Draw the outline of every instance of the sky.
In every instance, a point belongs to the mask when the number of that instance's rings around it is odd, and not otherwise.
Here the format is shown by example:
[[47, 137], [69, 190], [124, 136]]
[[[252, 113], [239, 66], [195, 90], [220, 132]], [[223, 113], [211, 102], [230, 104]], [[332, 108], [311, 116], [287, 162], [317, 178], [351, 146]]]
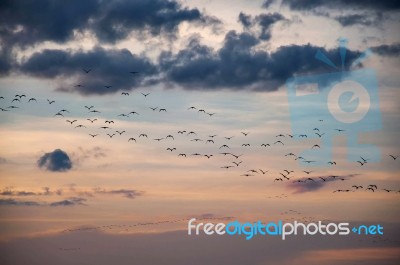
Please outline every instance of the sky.
[[[396, 1], [329, 1], [313, 0], [215, 1], [137, 0], [99, 1], [13, 0], [0, 3], [0, 264], [11, 264], [198, 264], [400, 264], [399, 222], [400, 218], [400, 144], [397, 137], [400, 127], [400, 60], [400, 4]], [[295, 236], [283, 241], [277, 238], [258, 236], [250, 240], [237, 236], [188, 236], [187, 221], [192, 218], [214, 223], [271, 221], [348, 222], [354, 225], [383, 225], [385, 233], [381, 236]], [[345, 119], [352, 119], [364, 111], [359, 120], [349, 123]]]

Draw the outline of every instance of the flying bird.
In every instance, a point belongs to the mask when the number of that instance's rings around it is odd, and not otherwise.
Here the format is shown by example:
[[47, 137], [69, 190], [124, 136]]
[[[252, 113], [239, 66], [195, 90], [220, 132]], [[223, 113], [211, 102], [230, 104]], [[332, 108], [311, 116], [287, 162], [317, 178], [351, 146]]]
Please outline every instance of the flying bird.
[[82, 70], [87, 74], [93, 69], [87, 69], [83, 68]]
[[235, 162], [231, 162], [237, 166], [238, 166], [244, 161], [237, 162], [233, 161]]
[[394, 156], [396, 155], [388, 155], [394, 159], [392, 160], [396, 160], [399, 156], [400, 155]]
[[168, 111], [164, 108], [162, 108], [158, 110], [160, 111], [158, 112], [163, 112], [161, 111], [166, 112]]
[[86, 128], [86, 126], [82, 125], [79, 125], [75, 126], [75, 128]]
[[122, 92], [121, 95], [128, 96], [129, 96], [129, 93], [127, 92]]
[[270, 146], [270, 144], [261, 144], [261, 147], [265, 147]]
[[240, 132], [245, 136], [247, 136], [249, 133], [250, 132]]
[[279, 143], [283, 145], [285, 144], [281, 141], [277, 141], [273, 144], [275, 144]]
[[106, 120], [105, 123], [112, 124], [110, 123], [114, 123], [114, 121], [110, 120]]
[[89, 110], [91, 110], [91, 108], [95, 107], [93, 106], [89, 106], [91, 107], [87, 106], [83, 106]]
[[148, 107], [154, 111], [159, 107], [151, 108], [153, 107]]
[[148, 138], [147, 134], [141, 134], [140, 133], [139, 138], [141, 137], [145, 137]]
[[104, 85], [104, 87], [108, 89], [112, 87], [111, 85]]
[[171, 152], [177, 149], [175, 148], [168, 148], [165, 150], [171, 151]]
[[73, 123], [77, 121], [78, 120], [71, 120], [73, 121], [67, 120], [65, 121], [68, 122], [72, 125]]
[[146, 96], [150, 95], [150, 93], [144, 94], [146, 93], [141, 93], [144, 97], [148, 97]]
[[128, 143], [130, 141], [135, 141], [136, 143], [136, 139], [132, 137], [128, 139]]
[[93, 138], [99, 135], [97, 134], [88, 134]]
[[120, 136], [121, 135], [126, 131], [116, 131], [116, 134], [117, 132]]
[[230, 148], [230, 147], [226, 145], [222, 145], [219, 149], [224, 148]]
[[51, 104], [56, 103], [54, 102], [56, 101], [52, 100], [47, 99], [48, 103]]
[[98, 119], [86, 119], [88, 120], [92, 123]]

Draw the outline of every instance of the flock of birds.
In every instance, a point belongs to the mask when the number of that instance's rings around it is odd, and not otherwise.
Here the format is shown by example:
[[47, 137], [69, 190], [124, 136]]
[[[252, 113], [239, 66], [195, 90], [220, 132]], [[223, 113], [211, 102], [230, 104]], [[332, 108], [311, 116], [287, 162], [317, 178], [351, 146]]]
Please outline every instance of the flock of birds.
[[[195, 152], [191, 153], [183, 152], [178, 152], [177, 148], [173, 146], [169, 146], [165, 150], [171, 153], [175, 153], [179, 157], [202, 157], [210, 159], [216, 156], [230, 157], [227, 164], [219, 166], [226, 170], [243, 167], [244, 161], [242, 158], [245, 150], [255, 146], [246, 140], [251, 133], [247, 131], [240, 132], [240, 136], [234, 135], [220, 137], [217, 141], [217, 134], [211, 134], [200, 138], [197, 132], [190, 130], [180, 130], [175, 133], [170, 133], [162, 137], [152, 137], [151, 139], [156, 142], [166, 142], [171, 143], [178, 136], [184, 136], [189, 137], [189, 141], [197, 143], [203, 143], [209, 146], [220, 142], [214, 153], [203, 153]], [[77, 129], [89, 128], [93, 131], [88, 132], [88, 137], [97, 138], [103, 135], [109, 138], [113, 138], [117, 136], [123, 137], [129, 133], [125, 130], [117, 130], [112, 128], [120, 119], [143, 115], [134, 110], [129, 112], [116, 115], [116, 119], [107, 119], [101, 118], [101, 111], [92, 105], [88, 106], [86, 104], [83, 108], [87, 113], [95, 116], [86, 117], [82, 120], [74, 119], [67, 117], [70, 113], [68, 109], [62, 108], [52, 116], [57, 117], [65, 118], [65, 122]], [[313, 177], [309, 176], [315, 171], [308, 171], [304, 170], [299, 173], [307, 176], [295, 179], [293, 170], [285, 169], [279, 172], [274, 172], [274, 182], [282, 182], [291, 181], [297, 184], [307, 184], [316, 182], [343, 181], [348, 180], [348, 178], [334, 175]], [[28, 98], [25, 94], [18, 94], [8, 100], [0, 95], [0, 104], [4, 105], [9, 100], [11, 105], [4, 107], [0, 107], [1, 112], [6, 112], [19, 109], [24, 100], [30, 104], [34, 104], [39, 103], [39, 100], [33, 97]], [[297, 135], [280, 133], [276, 135], [274, 140], [269, 143], [258, 143], [259, 148], [269, 148], [275, 146], [283, 148], [288, 144], [286, 139], [299, 138], [307, 138], [311, 135], [305, 133]], [[335, 192], [352, 192], [362, 190], [373, 192], [380, 190], [388, 193], [395, 192], [400, 193], [400, 190], [395, 190], [386, 188], [380, 189], [374, 184], [370, 184], [365, 187], [361, 185], [354, 185], [348, 189], [340, 189], [332, 191]], [[244, 171], [240, 176], [249, 177], [259, 175], [272, 174], [269, 170], [253, 168]], [[292, 158], [295, 160], [311, 166], [318, 161], [306, 159], [291, 152], [284, 155], [285, 158]], [[130, 135], [125, 138], [127, 142], [137, 143], [142, 139], [149, 139], [149, 134], [144, 132], [134, 136]], [[211, 117], [217, 114], [195, 106], [190, 106], [186, 111], [195, 111]], [[239, 154], [232, 149], [238, 150], [238, 146], [231, 146], [232, 138], [239, 138], [243, 142], [239, 147], [241, 150]], [[322, 130], [322, 126], [317, 126], [311, 132], [321, 139], [325, 134]], [[148, 106], [151, 111], [162, 113], [168, 113], [167, 108]], [[369, 159], [361, 156], [357, 163], [361, 166], [368, 164]], [[337, 166], [339, 162], [333, 161], [325, 161], [328, 166]], [[395, 162], [400, 156], [391, 154], [387, 156]], [[55, 100], [46, 99], [48, 105], [56, 104]], [[312, 144], [311, 149], [321, 148], [320, 144]], [[122, 92], [120, 96], [129, 97], [130, 93], [126, 92]], [[140, 93], [145, 99], [152, 93]], [[91, 73], [91, 69], [82, 69], [87, 74]], [[345, 130], [337, 128], [337, 132], [344, 132]], [[324, 120], [318, 120], [322, 125]], [[131, 72], [131, 74], [136, 74], [139, 72]], [[75, 86], [84, 86], [80, 84]]]

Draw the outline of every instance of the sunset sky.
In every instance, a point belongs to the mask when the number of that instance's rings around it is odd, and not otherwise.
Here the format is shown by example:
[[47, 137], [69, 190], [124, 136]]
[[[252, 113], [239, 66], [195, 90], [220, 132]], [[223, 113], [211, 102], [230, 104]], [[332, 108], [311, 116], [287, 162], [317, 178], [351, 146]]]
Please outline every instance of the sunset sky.
[[[156, 0], [16, 1], [0, 3], [0, 264], [325, 264], [400, 264], [400, 144], [398, 138], [400, 127], [400, 33], [400, 5], [397, 1], [287, 0], [246, 1], [204, 0], [194, 1]], [[314, 105], [326, 109], [327, 102], [301, 103], [295, 106], [288, 96], [287, 81], [294, 77], [301, 78], [345, 71], [345, 78], [355, 78], [355, 71], [372, 69], [376, 77], [378, 107], [372, 110], [379, 114], [364, 121], [372, 130], [358, 130], [343, 124], [344, 131], [335, 131], [337, 124], [334, 118], [309, 109]], [[237, 220], [244, 222], [270, 221], [347, 222], [354, 224], [382, 224], [386, 229], [381, 237], [352, 235], [348, 237], [298, 236], [285, 241], [259, 236], [249, 241], [242, 237], [187, 236], [187, 221], [192, 217], [216, 223]], [[356, 143], [373, 145], [380, 155], [347, 145], [349, 135], [357, 139]], [[314, 152], [315, 157], [297, 158], [319, 150], [332, 150], [331, 159]], [[348, 40], [343, 68], [339, 46], [342, 39]], [[335, 81], [325, 79], [320, 91], [327, 91], [335, 85]], [[336, 67], [331, 66], [315, 57], [318, 52], [324, 54]], [[354, 63], [366, 50], [372, 53], [360, 63]], [[357, 157], [358, 162], [347, 159], [348, 155]], [[331, 146], [324, 146], [327, 140], [333, 141]]]

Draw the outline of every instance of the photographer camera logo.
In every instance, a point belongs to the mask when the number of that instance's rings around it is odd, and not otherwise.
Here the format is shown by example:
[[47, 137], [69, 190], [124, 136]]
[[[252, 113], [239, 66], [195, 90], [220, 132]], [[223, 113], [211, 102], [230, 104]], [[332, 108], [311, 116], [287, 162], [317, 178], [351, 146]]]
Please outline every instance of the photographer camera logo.
[[[312, 138], [320, 139], [319, 147], [303, 151], [300, 156], [305, 159], [299, 159], [301, 165], [310, 166], [328, 166], [333, 159], [333, 140], [335, 136], [347, 136], [347, 160], [356, 162], [362, 156], [367, 156], [370, 163], [380, 161], [380, 151], [375, 145], [361, 143], [360, 138], [361, 134], [380, 130], [382, 126], [376, 76], [374, 69], [360, 69], [352, 71], [345, 71], [346, 48], [347, 40], [341, 38], [339, 50], [342, 64], [341, 70], [330, 73], [289, 78], [286, 83], [287, 87], [292, 130], [297, 140], [304, 140]], [[338, 68], [330, 59], [319, 50], [314, 57], [337, 70]], [[352, 67], [358, 65], [372, 53], [368, 50], [352, 63]]]

